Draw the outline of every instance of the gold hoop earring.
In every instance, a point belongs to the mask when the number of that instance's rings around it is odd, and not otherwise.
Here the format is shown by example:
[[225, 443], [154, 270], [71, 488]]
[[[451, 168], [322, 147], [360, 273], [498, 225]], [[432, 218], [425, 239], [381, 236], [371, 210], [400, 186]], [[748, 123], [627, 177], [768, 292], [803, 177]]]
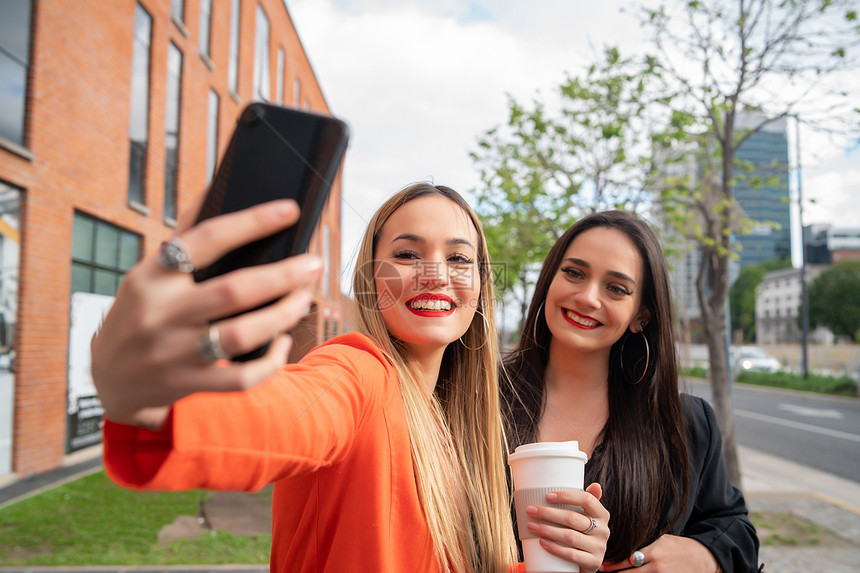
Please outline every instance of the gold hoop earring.
[[539, 346], [537, 339], [537, 327], [539, 319], [543, 310], [544, 305], [545, 301], [542, 301], [538, 309], [533, 327], [533, 342]]
[[[646, 350], [646, 362], [645, 367], [641, 375], [637, 381], [632, 383], [632, 385], [638, 385], [644, 378], [647, 373], [650, 360], [650, 349], [647, 338], [645, 335], [643, 330], [640, 330], [639, 333], [642, 337], [645, 344]], [[620, 359], [620, 364], [622, 372], [624, 371], [623, 358], [624, 347], [626, 343], [627, 337], [625, 335], [619, 355]], [[645, 324], [643, 323], [643, 329]]]
[[483, 342], [480, 346], [476, 348], [468, 347], [463, 341], [462, 336], [458, 339], [463, 346], [468, 350], [473, 351], [479, 350], [485, 346], [488, 338], [491, 334], [490, 333], [490, 328], [489, 323], [486, 317], [480, 310], [476, 310], [476, 314], [479, 314], [482, 318], [484, 322], [486, 335]]

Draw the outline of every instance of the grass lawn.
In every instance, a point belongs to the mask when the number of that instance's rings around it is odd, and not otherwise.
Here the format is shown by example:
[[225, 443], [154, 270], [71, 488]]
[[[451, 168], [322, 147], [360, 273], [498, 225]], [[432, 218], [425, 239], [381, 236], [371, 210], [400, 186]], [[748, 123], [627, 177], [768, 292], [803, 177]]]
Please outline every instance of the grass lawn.
[[768, 513], [760, 512], [750, 512], [750, 518], [756, 528], [759, 539], [762, 546], [815, 547], [852, 547], [851, 542], [836, 535], [832, 532], [809, 521], [800, 516], [787, 513], [773, 512]]
[[207, 493], [202, 491], [170, 492], [142, 492], [123, 489], [110, 482], [103, 472], [98, 472], [0, 509], [0, 566], [38, 565], [42, 566], [61, 565], [71, 566], [120, 564], [127, 565], [216, 564], [268, 563], [271, 540], [269, 535], [247, 537], [212, 531], [193, 539], [180, 540], [165, 546], [158, 545], [158, 531], [181, 515], [196, 516]]
[[[201, 502], [209, 495], [203, 491], [171, 492], [139, 492], [120, 488], [109, 481], [103, 472], [98, 472], [0, 509], [0, 566], [58, 566], [220, 564], [268, 564], [271, 535], [247, 537], [212, 531], [193, 539], [182, 539], [163, 546], [158, 543], [158, 532], [181, 515], [197, 516]], [[762, 545], [840, 547], [848, 542], [800, 517], [786, 514], [753, 512], [750, 516], [758, 531]], [[253, 495], [271, 496], [271, 491]]]
[[797, 390], [839, 395], [852, 396], [857, 396], [857, 383], [847, 376], [839, 377], [827, 376], [811, 373], [805, 379], [802, 375], [784, 372], [771, 373], [759, 372], [741, 372], [737, 378], [738, 382]]
[[[852, 379], [846, 376], [837, 377], [811, 373], [805, 378], [801, 375], [788, 372], [742, 372], [736, 377], [737, 382], [765, 386], [835, 395], [857, 396], [858, 384]], [[682, 374], [694, 378], [708, 379], [708, 370], [699, 366], [681, 369]]]

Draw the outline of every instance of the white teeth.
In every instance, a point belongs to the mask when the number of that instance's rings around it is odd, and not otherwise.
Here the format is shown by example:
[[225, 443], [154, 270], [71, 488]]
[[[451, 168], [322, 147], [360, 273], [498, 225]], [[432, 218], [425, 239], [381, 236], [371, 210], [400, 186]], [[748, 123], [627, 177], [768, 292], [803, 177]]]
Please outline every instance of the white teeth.
[[446, 311], [451, 310], [452, 307], [450, 301], [435, 299], [419, 299], [411, 302], [410, 304], [411, 308], [418, 310], [433, 311]]
[[590, 320], [575, 314], [566, 310], [564, 310], [565, 315], [571, 320], [576, 323], [586, 327], [592, 327], [596, 326], [600, 324], [598, 321]]

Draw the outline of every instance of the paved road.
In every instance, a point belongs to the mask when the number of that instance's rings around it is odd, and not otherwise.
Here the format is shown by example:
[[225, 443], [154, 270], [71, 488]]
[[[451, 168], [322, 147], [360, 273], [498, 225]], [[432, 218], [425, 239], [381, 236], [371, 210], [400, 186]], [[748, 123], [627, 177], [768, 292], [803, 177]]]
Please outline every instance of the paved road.
[[[733, 387], [732, 398], [738, 444], [750, 448], [855, 482], [860, 484], [860, 399], [821, 395], [802, 392], [791, 392], [747, 385], [737, 384]], [[710, 387], [707, 383], [690, 381], [690, 392], [710, 400]]]

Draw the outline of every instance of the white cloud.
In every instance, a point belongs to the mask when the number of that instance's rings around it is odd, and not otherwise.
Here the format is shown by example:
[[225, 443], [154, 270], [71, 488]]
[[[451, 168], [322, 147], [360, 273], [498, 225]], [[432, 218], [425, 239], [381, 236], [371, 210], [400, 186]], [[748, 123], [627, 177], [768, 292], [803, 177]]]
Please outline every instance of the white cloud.
[[[860, 222], [860, 148], [856, 148], [850, 153], [844, 153], [828, 159], [815, 166], [803, 169], [802, 189], [804, 200], [804, 224], [819, 223], [830, 223], [837, 226], [858, 226]], [[810, 204], [809, 199], [815, 202]]]
[[585, 58], [576, 54], [581, 45], [570, 40], [570, 29], [555, 23], [555, 33], [539, 34], [515, 29], [519, 12], [508, 12], [508, 24], [479, 19], [460, 21], [450, 14], [458, 5], [389, 4], [385, 2], [348, 3], [340, 10], [329, 0], [297, 0], [288, 5], [332, 111], [350, 123], [352, 135], [344, 172], [343, 262], [345, 275], [350, 275], [353, 255], [368, 219], [385, 198], [408, 182], [430, 179], [466, 192], [479, 182], [468, 155], [480, 134], [506, 120], [508, 92], [523, 102], [541, 91], [550, 92], [565, 78], [565, 70]]
[[[558, 0], [509, 1], [503, 0], [411, 0], [288, 0], [290, 12], [333, 112], [348, 121], [353, 132], [344, 170], [343, 275], [350, 275], [356, 246], [373, 211], [392, 193], [409, 182], [431, 179], [466, 193], [478, 184], [478, 175], [468, 155], [483, 132], [507, 120], [507, 93], [526, 103], [539, 93], [542, 100], [550, 97], [568, 73], [575, 74], [606, 44], [618, 44], [628, 51], [637, 51], [642, 36], [636, 19], [630, 13], [618, 14], [625, 2], [614, 0], [587, 3]], [[831, 221], [855, 212], [858, 196], [857, 157], [839, 162], [839, 146], [809, 135], [809, 146], [804, 151], [804, 196], [817, 198], [819, 204], [805, 213], [805, 222], [815, 222], [817, 216]]]

